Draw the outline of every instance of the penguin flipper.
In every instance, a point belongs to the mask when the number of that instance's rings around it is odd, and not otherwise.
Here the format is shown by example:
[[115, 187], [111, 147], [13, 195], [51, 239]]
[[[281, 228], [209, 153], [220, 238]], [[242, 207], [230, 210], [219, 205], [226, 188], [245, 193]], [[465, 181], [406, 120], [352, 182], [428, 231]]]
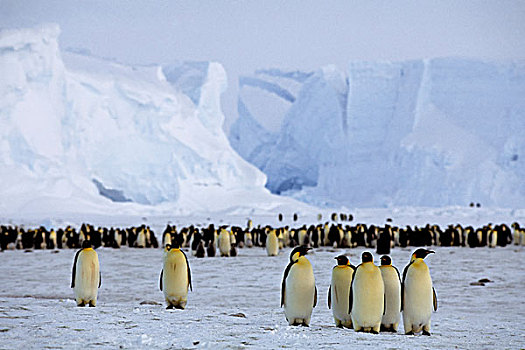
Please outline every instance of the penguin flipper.
[[437, 311], [438, 307], [438, 301], [436, 293], [434, 287], [432, 288], [433, 292], [433, 303], [434, 311]]
[[352, 281], [350, 286], [349, 299], [349, 308], [348, 313], [350, 314], [352, 310], [353, 304], [353, 284], [355, 280], [355, 276], [356, 272], [360, 265], [358, 265], [354, 270], [352, 274]]
[[401, 279], [399, 271], [395, 266], [392, 266], [396, 272], [398, 276], [399, 281], [401, 282]]
[[162, 281], [163, 277], [163, 268], [161, 271], [159, 285], [161, 291], [163, 291], [163, 285]]
[[404, 307], [404, 283], [405, 282], [401, 283], [401, 299], [400, 312], [402, 312]]
[[404, 285], [407, 273], [409, 268], [413, 262], [412, 261], [404, 268], [403, 273], [403, 277], [401, 283], [401, 310], [399, 311], [403, 311], [404, 307]]
[[317, 289], [315, 285], [314, 288], [314, 302], [313, 307], [315, 307], [317, 303]]
[[98, 288], [102, 287], [101, 286], [101, 273], [99, 270], [99, 281]]
[[190, 290], [192, 291], [191, 274], [190, 268], [186, 254], [184, 253], [182, 249], [180, 250], [184, 256], [186, 262], [187, 268], [188, 279], [189, 285]]
[[349, 306], [348, 313], [350, 314], [352, 310], [353, 304], [353, 291], [352, 284], [350, 288], [349, 299]]
[[328, 297], [328, 308], [331, 309], [331, 285], [329, 286]]
[[80, 250], [78, 250], [75, 256], [74, 261], [73, 267], [72, 270], [72, 275], [71, 288], [74, 288], [75, 286], [76, 270], [76, 266], [79, 254], [82, 250], [81, 248]]
[[290, 262], [287, 266], [284, 273], [282, 282], [281, 293], [281, 308], [285, 303], [285, 297], [286, 279], [287, 277], [291, 268], [295, 262]]

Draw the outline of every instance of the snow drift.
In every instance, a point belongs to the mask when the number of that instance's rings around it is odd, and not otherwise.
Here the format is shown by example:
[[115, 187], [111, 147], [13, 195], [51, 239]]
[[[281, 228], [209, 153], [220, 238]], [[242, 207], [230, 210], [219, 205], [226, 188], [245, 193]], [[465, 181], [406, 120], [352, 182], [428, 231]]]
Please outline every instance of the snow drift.
[[123, 211], [142, 212], [154, 206], [164, 209], [171, 214], [248, 206], [258, 202], [270, 209], [272, 202], [285, 203], [270, 194], [264, 187], [266, 176], [233, 151], [222, 128], [224, 118], [220, 106], [220, 96], [227, 86], [226, 74], [222, 66], [215, 62], [181, 63], [165, 66], [131, 67], [71, 52], [61, 53], [58, 46], [59, 27], [54, 25], [45, 25], [40, 28], [2, 31], [0, 35], [0, 140], [0, 210], [5, 213], [72, 212], [91, 211], [103, 213]]
[[[240, 78], [239, 117], [230, 130], [230, 141], [236, 150], [268, 176], [267, 186], [273, 193], [285, 193], [316, 204], [358, 206], [433, 206], [464, 205], [476, 201], [488, 206], [523, 207], [525, 200], [525, 103], [525, 62], [488, 62], [464, 59], [442, 58], [401, 62], [351, 62], [346, 74], [333, 67], [326, 67], [312, 73], [271, 70], [257, 71], [253, 77]], [[282, 120], [280, 130], [269, 130], [259, 123], [269, 116]]]

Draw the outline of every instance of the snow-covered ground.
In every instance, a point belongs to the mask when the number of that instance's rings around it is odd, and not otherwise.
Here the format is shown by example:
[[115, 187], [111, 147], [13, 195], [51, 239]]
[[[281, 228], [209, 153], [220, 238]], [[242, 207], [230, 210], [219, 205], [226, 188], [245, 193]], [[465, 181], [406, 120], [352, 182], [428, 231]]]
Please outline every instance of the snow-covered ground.
[[[6, 251], [0, 254], [0, 348], [173, 348], [350, 348], [422, 348], [441, 349], [522, 348], [525, 343], [525, 305], [522, 301], [525, 272], [522, 261], [525, 256], [525, 247], [510, 245], [504, 248], [485, 248], [435, 247], [436, 253], [426, 258], [439, 299], [439, 310], [432, 314], [432, 336], [404, 336], [401, 324], [399, 333], [372, 335], [336, 328], [326, 302], [328, 288], [335, 256], [346, 253], [353, 264], [358, 264], [364, 248], [344, 249], [319, 248], [307, 256], [313, 265], [319, 297], [309, 328], [288, 326], [279, 304], [281, 279], [289, 258], [290, 248], [285, 249], [276, 257], [268, 257], [262, 248], [240, 249], [238, 257], [197, 259], [188, 254], [194, 290], [190, 292], [186, 310], [166, 310], [158, 284], [162, 261], [162, 249], [98, 249], [102, 276], [102, 283], [96, 308], [76, 308], [70, 283], [74, 250], [46, 251]], [[415, 247], [392, 249], [393, 265], [402, 271]], [[507, 217], [487, 216], [479, 220], [506, 222], [516, 219], [523, 221], [523, 216], [512, 216], [507, 212]], [[381, 214], [363, 211], [358, 218], [373, 221], [382, 220]], [[452, 220], [444, 210], [433, 217], [428, 213], [429, 222]], [[493, 281], [483, 286], [469, 285], [485, 277]], [[419, 218], [405, 209], [404, 213], [415, 221], [424, 220], [425, 212]], [[476, 217], [465, 216], [455, 221], [477, 221]], [[376, 265], [380, 258], [372, 251]]]

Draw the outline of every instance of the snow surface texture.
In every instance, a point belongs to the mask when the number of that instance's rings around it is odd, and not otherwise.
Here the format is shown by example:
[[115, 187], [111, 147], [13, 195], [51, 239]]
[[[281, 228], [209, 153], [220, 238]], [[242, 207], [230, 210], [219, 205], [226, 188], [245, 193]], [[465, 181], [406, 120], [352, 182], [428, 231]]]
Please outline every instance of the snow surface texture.
[[296, 201], [279, 199], [264, 188], [266, 176], [234, 152], [222, 128], [224, 118], [220, 106], [220, 96], [227, 86], [226, 74], [222, 66], [216, 62], [180, 63], [165, 66], [131, 67], [71, 52], [61, 53], [58, 46], [59, 27], [45, 24], [41, 28], [0, 31], [0, 180], [0, 210], [5, 214], [45, 217], [47, 213], [87, 212], [91, 213], [134, 212], [148, 213], [152, 211], [181, 214], [253, 207], [256, 202], [262, 211], [272, 211], [281, 205], [297, 206]]
[[[239, 119], [232, 125], [229, 137], [232, 145], [238, 152], [264, 172], [268, 178], [267, 187], [274, 193], [283, 193], [319, 205], [335, 205], [380, 207], [405, 205], [426, 206], [464, 205], [478, 201], [481, 205], [520, 208], [525, 202], [525, 89], [525, 61], [507, 62], [488, 62], [464, 59], [443, 58], [400, 62], [351, 62], [346, 74], [331, 65], [313, 73], [283, 72], [278, 70], [256, 71], [253, 77], [240, 78]], [[263, 119], [283, 120], [278, 130], [263, 126]]]
[[[414, 349], [489, 348], [521, 348], [525, 342], [522, 324], [525, 320], [525, 307], [521, 300], [525, 276], [522, 266], [523, 249], [509, 246], [505, 248], [436, 248], [436, 254], [426, 258], [439, 299], [439, 310], [432, 314], [432, 336], [404, 336], [402, 324], [397, 334], [382, 333], [378, 335], [357, 333], [352, 330], [336, 328], [326, 302], [331, 273], [337, 255], [346, 254], [352, 263], [358, 264], [363, 249], [341, 250], [318, 249], [307, 256], [314, 268], [319, 300], [309, 328], [288, 326], [279, 303], [282, 274], [288, 262], [290, 249], [283, 250], [278, 257], [268, 257], [262, 248], [241, 249], [235, 258], [188, 258], [192, 271], [193, 292], [189, 292], [187, 310], [166, 310], [158, 282], [162, 261], [162, 251], [158, 249], [98, 249], [102, 276], [102, 283], [96, 308], [77, 308], [69, 287], [74, 250], [63, 250], [56, 254], [46, 251], [27, 253], [20, 251], [7, 251], [0, 254], [0, 316], [1, 348], [79, 348], [83, 347], [112, 348], [306, 348], [344, 349], [351, 345], [363, 349], [392, 348]], [[408, 262], [413, 248], [392, 250], [393, 264], [401, 270]], [[469, 284], [488, 277], [492, 282], [480, 287]], [[374, 262], [379, 263], [379, 257], [374, 254]]]
[[[426, 258], [439, 300], [439, 310], [432, 314], [432, 336], [404, 336], [402, 323], [398, 333], [365, 334], [335, 327], [331, 311], [327, 307], [327, 293], [336, 256], [345, 253], [353, 264], [358, 264], [363, 249], [316, 249], [307, 256], [313, 265], [318, 293], [318, 306], [314, 309], [310, 328], [288, 326], [280, 302], [280, 288], [284, 270], [289, 261], [290, 248], [285, 249], [276, 257], [268, 257], [264, 248], [242, 248], [236, 258], [209, 258], [199, 259], [187, 254], [192, 273], [193, 292], [189, 292], [187, 310], [167, 310], [158, 283], [163, 260], [161, 249], [98, 248], [102, 277], [102, 283], [96, 308], [77, 308], [70, 285], [71, 271], [75, 250], [62, 250], [55, 254], [47, 249], [26, 254], [22, 250], [0, 252], [0, 348], [139, 348], [301, 348], [346, 349], [350, 346], [366, 349], [388, 348], [411, 349], [522, 348], [524, 343], [525, 304], [521, 301], [525, 275], [522, 262], [525, 249], [510, 245], [504, 248], [433, 247], [436, 253]], [[525, 211], [460, 208], [423, 209], [409, 208], [363, 209], [354, 212], [355, 222], [383, 225], [388, 217], [398, 226], [436, 223], [443, 227], [450, 223], [479, 227], [489, 222], [510, 224], [525, 221]], [[178, 227], [191, 225], [207, 226], [209, 222], [242, 225], [246, 224], [245, 217], [222, 216], [217, 218], [171, 217], [172, 223]], [[98, 225], [130, 226], [137, 217], [115, 217], [79, 216], [73, 222], [89, 222]], [[393, 248], [391, 256], [394, 265], [402, 272], [415, 248]], [[147, 217], [158, 237], [168, 218]], [[277, 218], [252, 217], [255, 225], [277, 224]], [[315, 217], [300, 217], [298, 225], [316, 223]], [[469, 285], [484, 278], [492, 280], [484, 286]], [[376, 265], [380, 257], [371, 249]], [[282, 224], [293, 224], [289, 215]]]

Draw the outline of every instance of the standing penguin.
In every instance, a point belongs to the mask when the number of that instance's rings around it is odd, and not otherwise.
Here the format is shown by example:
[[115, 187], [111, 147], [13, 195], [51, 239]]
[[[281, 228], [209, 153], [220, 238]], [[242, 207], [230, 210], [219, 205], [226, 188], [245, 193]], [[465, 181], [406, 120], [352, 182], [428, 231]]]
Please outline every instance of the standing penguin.
[[384, 285], [385, 297], [385, 308], [383, 316], [382, 315], [381, 330], [397, 332], [400, 320], [401, 308], [401, 284], [399, 272], [396, 267], [392, 266], [390, 257], [385, 255], [381, 257], [381, 264], [380, 269]]
[[275, 229], [271, 229], [270, 232], [267, 237], [267, 241], [266, 248], [268, 256], [277, 256], [279, 252], [279, 243], [276, 231]]
[[424, 335], [430, 336], [431, 314], [433, 308], [437, 312], [437, 299], [435, 291], [432, 285], [432, 282], [428, 267], [423, 260], [427, 255], [435, 252], [422, 248], [415, 251], [412, 255], [410, 263], [406, 266], [403, 272], [402, 289], [401, 288], [403, 318], [405, 334], [412, 335], [422, 330]]
[[204, 241], [200, 240], [198, 245], [195, 256], [198, 258], [204, 258], [206, 253], [204, 245]]
[[176, 242], [174, 248], [170, 245], [165, 245], [163, 268], [160, 277], [160, 290], [163, 291], [165, 299], [167, 303], [167, 309], [184, 309], [187, 303], [188, 288], [192, 291], [191, 276], [191, 271], [185, 253], [179, 248], [179, 244]]
[[72, 279], [71, 288], [74, 289], [77, 306], [81, 307], [87, 305], [95, 308], [97, 300], [98, 289], [101, 285], [101, 277], [98, 256], [96, 252], [91, 246], [91, 242], [88, 240], [83, 240], [82, 247], [76, 254], [74, 260], [72, 271]]
[[146, 246], [146, 233], [144, 228], [141, 228], [139, 232], [134, 246], [138, 248], [145, 248]]
[[391, 245], [392, 231], [392, 230], [390, 225], [385, 225], [385, 227], [379, 230], [379, 235], [377, 241], [376, 253], [379, 254], [390, 254]]
[[380, 330], [381, 322], [384, 309], [384, 286], [380, 270], [373, 262], [372, 254], [368, 252], [363, 252], [362, 257], [362, 263], [358, 265], [353, 274], [349, 300], [349, 313], [351, 313], [353, 326], [355, 331], [368, 332], [378, 334]]
[[336, 326], [341, 328], [345, 327], [352, 328], [352, 320], [349, 311], [349, 296], [353, 273], [355, 269], [355, 266], [351, 265], [347, 257], [343, 255], [336, 257], [338, 265], [333, 268], [331, 282], [328, 293], [328, 309], [332, 308], [333, 315]]
[[284, 306], [285, 317], [290, 325], [298, 325], [309, 326], [312, 312], [317, 302], [317, 290], [315, 284], [315, 280], [312, 266], [309, 261], [305, 256], [310, 248], [304, 246], [300, 246], [293, 249], [290, 255], [290, 261], [285, 270], [282, 282], [281, 293], [281, 307]]
[[229, 257], [230, 255], [231, 244], [229, 232], [224, 228], [220, 228], [220, 233], [218, 239], [218, 245], [221, 258], [223, 256]]

